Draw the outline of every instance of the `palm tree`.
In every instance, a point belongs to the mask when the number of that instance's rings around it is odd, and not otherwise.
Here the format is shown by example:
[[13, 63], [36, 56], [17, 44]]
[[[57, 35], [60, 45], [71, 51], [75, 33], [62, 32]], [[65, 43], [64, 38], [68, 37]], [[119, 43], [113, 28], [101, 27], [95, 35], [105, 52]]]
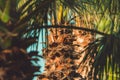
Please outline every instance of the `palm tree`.
[[[38, 61], [38, 58], [35, 57], [41, 57], [36, 50], [28, 52], [26, 51], [28, 47], [32, 45], [35, 46], [38, 44], [37, 41], [39, 36], [38, 32], [39, 34], [40, 29], [35, 25], [43, 25], [43, 23], [45, 23], [46, 14], [45, 16], [41, 16], [42, 15], [46, 12], [47, 8], [47, 7], [43, 9], [38, 10], [43, 6], [49, 3], [51, 1], [33, 0], [35, 1], [25, 0], [4, 0], [0, 0], [0, 79], [3, 80], [32, 80], [33, 77], [37, 75], [35, 72], [39, 72], [40, 68], [40, 66], [37, 66], [33, 65], [31, 61]], [[42, 20], [40, 20], [41, 18], [42, 17]], [[43, 2], [44, 4], [41, 3]]]
[[[56, 4], [54, 3], [53, 17], [50, 18], [54, 20], [54, 22], [53, 26], [43, 26], [43, 27], [48, 28], [52, 27], [53, 28], [58, 28], [77, 29], [82, 30], [93, 33], [95, 36], [94, 40], [86, 47], [85, 52], [87, 49], [87, 51], [81, 64], [79, 64], [79, 66], [84, 65], [84, 63], [88, 62], [92, 63], [91, 73], [88, 74], [93, 76], [91, 77], [95, 80], [99, 79], [102, 80], [110, 80], [108, 79], [114, 80], [118, 80], [120, 75], [120, 65], [119, 61], [120, 61], [118, 56], [120, 55], [119, 52], [119, 45], [120, 47], [119, 38], [119, 25], [120, 27], [119, 20], [120, 15], [119, 10], [119, 0], [104, 0], [106, 1], [101, 0], [97, 1], [98, 0], [85, 0], [87, 1], [81, 0], [80, 1], [78, 0], [71, 1], [65, 0], [59, 0], [61, 1], [56, 1]], [[64, 16], [63, 14], [68, 12], [64, 10], [67, 10], [68, 7], [69, 8], [69, 10], [73, 10], [73, 13], [76, 15], [76, 14], [83, 19], [83, 25], [85, 28], [82, 27], [76, 27], [79, 25], [71, 25], [73, 26], [67, 24], [67, 27], [66, 24], [66, 18], [69, 20], [67, 17], [62, 17]], [[73, 19], [73, 20], [77, 19], [75, 15]], [[58, 14], [56, 17], [57, 12], [58, 10]], [[59, 25], [55, 25], [54, 27], [54, 24], [58, 24]], [[67, 15], [69, 15], [68, 13]], [[78, 20], [80, 20], [79, 18]], [[89, 27], [87, 26], [91, 26]]]
[[[120, 15], [119, 11], [120, 5], [119, 7], [120, 1], [118, 0], [104, 0], [106, 1], [100, 0], [48, 0], [32, 0], [34, 1], [27, 0], [23, 0], [19, 1], [15, 0], [11, 0], [3, 1], [5, 0], [0, 0], [0, 43], [1, 63], [1, 73], [2, 71], [1, 79], [15, 80], [16, 76], [18, 76], [14, 74], [18, 74], [18, 75], [20, 79], [22, 75], [23, 80], [30, 79], [31, 79], [31, 74], [33, 78], [33, 73], [39, 70], [39, 69], [34, 68], [30, 62], [31, 58], [37, 52], [31, 52], [31, 55], [26, 53], [26, 49], [33, 43], [35, 48], [38, 44], [39, 43], [35, 44], [40, 31], [41, 31], [41, 28], [45, 28], [46, 32], [46, 38], [48, 33], [47, 27], [48, 28], [56, 28], [54, 32], [54, 30], [51, 31], [53, 31], [55, 35], [55, 40], [57, 37], [59, 28], [65, 28], [70, 30], [75, 29], [90, 32], [96, 35], [93, 42], [91, 42], [85, 49], [86, 53], [82, 63], [78, 65], [80, 66], [87, 61], [88, 62], [92, 62], [92, 70], [90, 74], [94, 77], [94, 80], [98, 78], [101, 80], [101, 79], [112, 80], [116, 80], [120, 78], [120, 65], [119, 61], [120, 61], [118, 56], [120, 55], [119, 52], [120, 43], [119, 42], [119, 33], [120, 21], [119, 19]], [[23, 62], [28, 63], [31, 67], [29, 71], [34, 70], [31, 72], [26, 72], [25, 69], [29, 69], [26, 64], [24, 69], [19, 66], [23, 66]], [[18, 68], [16, 69], [12, 66], [18, 63], [14, 61], [22, 62], [21, 63], [21, 65], [16, 67]], [[52, 25], [48, 26], [48, 22], [49, 20]], [[77, 23], [73, 23], [72, 21], [78, 21]], [[45, 43], [48, 43], [47, 37]], [[19, 72], [16, 72], [16, 70], [20, 70]], [[82, 21], [82, 24], [78, 23]], [[19, 43], [25, 43], [23, 44], [17, 44]], [[19, 58], [16, 56], [22, 56]], [[18, 60], [16, 60], [16, 57], [17, 57]], [[13, 68], [13, 72], [11, 72], [12, 70]], [[23, 58], [24, 56], [24, 59], [20, 59]], [[82, 26], [84, 27], [79, 27]], [[99, 36], [102, 35], [101, 37]], [[12, 54], [12, 59], [11, 57]], [[11, 66], [6, 66], [9, 65]], [[10, 72], [12, 73], [7, 73]]]

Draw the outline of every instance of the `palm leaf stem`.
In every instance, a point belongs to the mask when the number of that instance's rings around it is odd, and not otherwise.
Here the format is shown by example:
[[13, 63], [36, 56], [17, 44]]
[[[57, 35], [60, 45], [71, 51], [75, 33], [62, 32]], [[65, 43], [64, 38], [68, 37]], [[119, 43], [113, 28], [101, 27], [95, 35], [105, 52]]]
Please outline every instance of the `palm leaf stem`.
[[[69, 26], [61, 25], [63, 26], [59, 25], [52, 25], [48, 26], [50, 25], [46, 26], [41, 26], [35, 25], [37, 26], [36, 29], [40, 28], [38, 29], [43, 28], [47, 28], [45, 29], [54, 28], [61, 28], [72, 29], [81, 30], [93, 33], [99, 34], [105, 36], [110, 36], [110, 35], [96, 30], [94, 29], [90, 29], [82, 27], [73, 26]], [[31, 31], [32, 28], [28, 30], [29, 31]], [[34, 27], [34, 29], [35, 29], [35, 28]]]

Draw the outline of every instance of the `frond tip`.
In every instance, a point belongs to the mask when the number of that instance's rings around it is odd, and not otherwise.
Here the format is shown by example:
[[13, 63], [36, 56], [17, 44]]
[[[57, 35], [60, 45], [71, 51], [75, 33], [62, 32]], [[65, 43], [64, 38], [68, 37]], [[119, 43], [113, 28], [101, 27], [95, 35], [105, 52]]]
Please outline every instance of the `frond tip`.
[[110, 80], [108, 79], [115, 80], [119, 80], [120, 78], [120, 60], [119, 56], [120, 56], [119, 50], [120, 46], [120, 41], [119, 43], [120, 38], [119, 38], [114, 35], [109, 35], [111, 36], [105, 36], [100, 38], [99, 40], [95, 41], [94, 40], [94, 44], [90, 44], [88, 48], [88, 52], [86, 54], [85, 58], [82, 63], [86, 62], [86, 61], [90, 60], [90, 62], [94, 61], [93, 64], [92, 70], [94, 78], [94, 80], [98, 80], [97, 79], [101, 80], [105, 79], [103, 80]]

